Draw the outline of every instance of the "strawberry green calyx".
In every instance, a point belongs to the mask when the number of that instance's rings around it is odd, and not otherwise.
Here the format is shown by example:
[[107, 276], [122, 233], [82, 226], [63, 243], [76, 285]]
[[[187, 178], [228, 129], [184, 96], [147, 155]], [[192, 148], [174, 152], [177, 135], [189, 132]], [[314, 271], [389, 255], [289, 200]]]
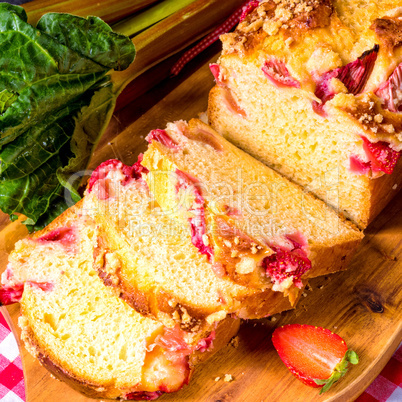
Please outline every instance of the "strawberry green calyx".
[[343, 358], [339, 364], [335, 368], [331, 376], [327, 379], [314, 379], [315, 383], [320, 386], [323, 385], [320, 391], [320, 395], [325, 392], [329, 390], [331, 386], [346, 374], [349, 363], [356, 365], [359, 361], [358, 355], [353, 350], [347, 350]]

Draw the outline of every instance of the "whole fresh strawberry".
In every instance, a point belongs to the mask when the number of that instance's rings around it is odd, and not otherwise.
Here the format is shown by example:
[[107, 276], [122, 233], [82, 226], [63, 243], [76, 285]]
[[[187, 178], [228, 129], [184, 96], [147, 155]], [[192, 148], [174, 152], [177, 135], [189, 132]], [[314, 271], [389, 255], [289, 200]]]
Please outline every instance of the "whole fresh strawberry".
[[358, 355], [353, 351], [348, 349], [343, 339], [338, 335], [326, 329], [309, 325], [290, 324], [277, 328], [274, 332], [272, 338], [273, 344], [282, 360], [291, 372], [304, 383], [313, 387], [322, 387], [320, 394], [328, 390], [334, 382], [338, 381], [347, 371], [348, 363], [358, 364]]

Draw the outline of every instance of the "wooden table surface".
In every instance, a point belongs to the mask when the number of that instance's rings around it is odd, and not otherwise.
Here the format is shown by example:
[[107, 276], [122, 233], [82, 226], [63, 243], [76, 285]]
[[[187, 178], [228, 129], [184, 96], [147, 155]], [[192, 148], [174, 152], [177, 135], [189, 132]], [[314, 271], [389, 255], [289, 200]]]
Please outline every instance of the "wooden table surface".
[[[389, 205], [365, 232], [366, 236], [348, 271], [312, 280], [296, 310], [283, 313], [270, 319], [244, 322], [238, 336], [238, 346], [229, 345], [208, 361], [198, 367], [189, 385], [177, 393], [163, 395], [159, 401], [239, 401], [244, 402], [267, 401], [353, 401], [380, 372], [402, 339], [402, 305], [401, 276], [402, 244], [402, 192]], [[125, 163], [134, 163], [137, 155], [145, 149], [144, 137], [151, 129], [164, 128], [167, 122], [194, 117], [206, 109], [208, 92], [214, 83], [206, 62], [198, 69], [175, 81], [166, 82], [116, 114], [114, 122], [93, 158], [92, 167], [109, 158], [117, 157]], [[293, 377], [280, 360], [271, 342], [271, 336], [275, 327], [288, 323], [303, 323], [326, 327], [342, 336], [350, 347], [359, 354], [360, 364], [353, 366], [347, 376], [338, 383], [326, 394], [319, 396], [317, 390], [304, 385]], [[21, 346], [28, 402], [41, 402], [45, 401], [72, 402], [91, 401], [50, 376]], [[0, 223], [0, 270], [4, 270], [7, 262], [7, 255], [16, 240], [26, 234], [19, 222], [10, 223], [3, 216]], [[7, 307], [7, 313], [17, 338], [19, 333], [16, 323], [19, 312], [18, 305]], [[229, 383], [223, 381], [224, 374], [231, 374], [235, 380]]]

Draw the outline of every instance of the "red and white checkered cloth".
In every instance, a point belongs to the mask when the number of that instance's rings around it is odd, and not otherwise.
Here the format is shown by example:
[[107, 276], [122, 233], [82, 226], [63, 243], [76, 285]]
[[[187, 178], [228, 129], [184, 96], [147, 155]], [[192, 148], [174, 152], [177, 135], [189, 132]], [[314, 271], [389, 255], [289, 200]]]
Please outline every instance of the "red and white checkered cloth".
[[4, 316], [0, 312], [0, 402], [21, 402], [25, 401], [25, 391], [22, 364], [17, 344], [15, 338], [11, 332], [9, 327], [5, 320]]
[[383, 402], [402, 402], [402, 342], [396, 351], [380, 374], [355, 402], [374, 402], [378, 401]]
[[[16, 341], [7, 324], [2, 314], [0, 314], [0, 402], [20, 402], [25, 401], [25, 393], [22, 366]], [[402, 342], [399, 347], [381, 373], [375, 380], [355, 402], [402, 402]]]

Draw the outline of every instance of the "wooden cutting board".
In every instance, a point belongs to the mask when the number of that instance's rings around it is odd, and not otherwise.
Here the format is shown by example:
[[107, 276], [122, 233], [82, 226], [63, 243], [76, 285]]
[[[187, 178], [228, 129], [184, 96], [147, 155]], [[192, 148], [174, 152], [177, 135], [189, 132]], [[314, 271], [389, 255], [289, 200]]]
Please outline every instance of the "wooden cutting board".
[[[380, 372], [402, 340], [402, 293], [401, 289], [402, 233], [402, 194], [397, 195], [386, 209], [366, 231], [366, 236], [348, 271], [312, 280], [309, 289], [305, 291], [297, 309], [268, 319], [244, 322], [238, 336], [238, 346], [229, 345], [210, 360], [198, 367], [189, 385], [177, 393], [162, 395], [160, 401], [238, 401], [245, 402], [268, 401], [353, 401]], [[136, 161], [137, 154], [145, 149], [144, 136], [153, 128], [164, 128], [168, 121], [192, 118], [206, 109], [208, 92], [214, 83], [206, 62], [202, 67], [186, 78], [177, 86], [178, 81], [169, 81], [120, 112], [100, 148], [94, 155], [93, 166], [108, 158], [117, 157], [127, 164]], [[325, 327], [339, 334], [360, 357], [360, 363], [350, 369], [349, 374], [326, 394], [319, 396], [317, 390], [304, 385], [293, 377], [280, 360], [271, 343], [271, 336], [275, 327], [288, 323], [302, 323]], [[28, 402], [56, 401], [61, 402], [76, 402], [91, 401], [50, 376], [20, 345], [24, 369]], [[19, 222], [10, 224], [4, 217], [0, 222], [0, 268], [4, 270], [8, 254], [17, 238], [26, 235]], [[19, 309], [17, 304], [4, 309], [17, 336], [19, 331], [16, 325]], [[131, 120], [136, 121], [115, 137], [119, 130]], [[224, 374], [231, 374], [234, 380], [230, 382], [223, 382]], [[147, 105], [155, 105], [145, 112]]]

